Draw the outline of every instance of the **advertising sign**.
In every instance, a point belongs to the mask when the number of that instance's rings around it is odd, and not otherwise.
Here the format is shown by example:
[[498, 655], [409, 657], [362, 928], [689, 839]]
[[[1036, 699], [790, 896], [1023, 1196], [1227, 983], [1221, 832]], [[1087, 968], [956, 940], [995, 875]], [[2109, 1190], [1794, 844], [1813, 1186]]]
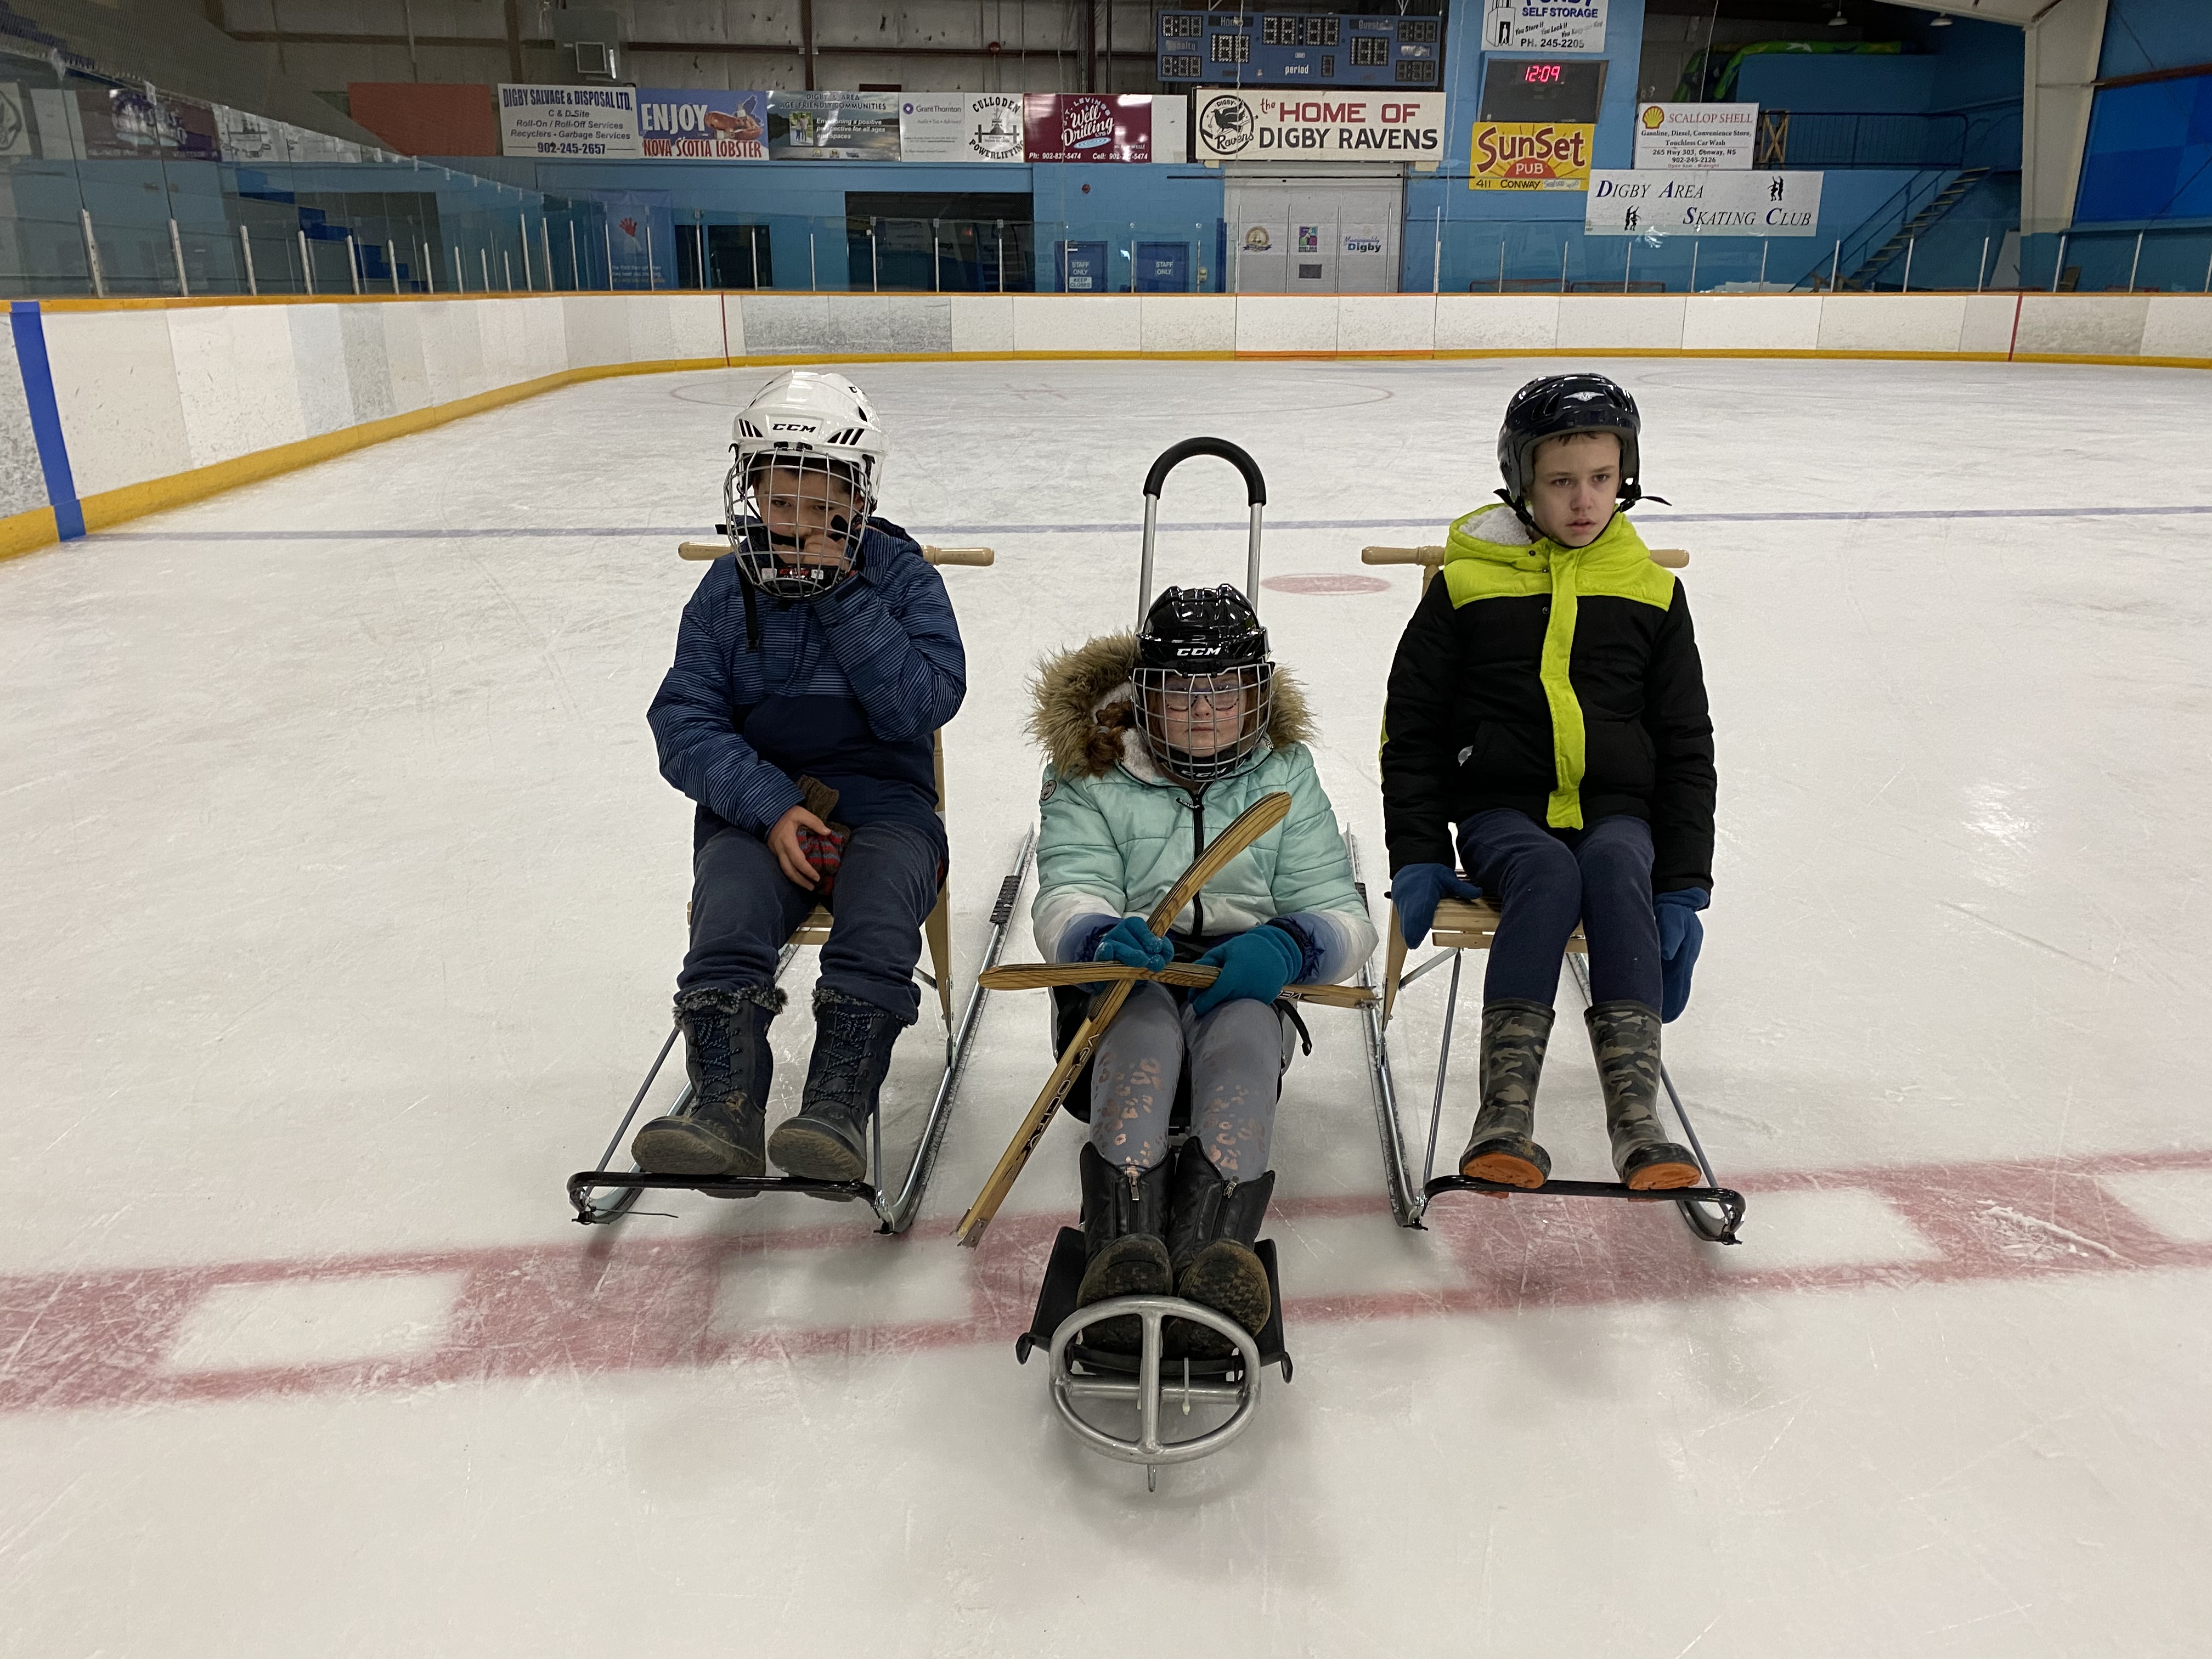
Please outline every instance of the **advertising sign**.
[[958, 161], [1021, 162], [1024, 158], [1024, 106], [1021, 94], [952, 94], [907, 95], [901, 101], [900, 130], [902, 159], [910, 161]]
[[503, 155], [514, 156], [639, 158], [641, 155], [635, 88], [618, 86], [501, 84], [497, 87]]
[[1152, 100], [1149, 94], [1114, 95], [1024, 94], [1025, 157], [1030, 162], [1150, 161]]
[[1582, 52], [1601, 53], [1605, 46], [1607, 0], [1484, 0], [1482, 46], [1486, 52], [1525, 51], [1546, 53]]
[[1442, 156], [1445, 96], [1441, 94], [1391, 94], [1356, 91], [1309, 94], [1212, 91], [1198, 94], [1193, 159], [1205, 161], [1233, 159], [1370, 161], [1433, 166]]
[[1824, 174], [1819, 172], [1674, 172], [1601, 170], [1591, 173], [1585, 230], [1590, 234], [1778, 237], [1809, 237], [1816, 234]]
[[498, 88], [502, 154], [510, 156], [637, 158], [641, 154], [634, 88], [501, 83]]
[[735, 161], [766, 160], [767, 94], [763, 91], [641, 88], [635, 91], [642, 155], [645, 158]]
[[84, 156], [93, 159], [149, 158], [163, 153], [211, 161], [222, 156], [215, 107], [197, 100], [125, 88], [80, 88], [75, 93]]
[[1753, 165], [1759, 105], [1753, 104], [1685, 104], [1653, 102], [1638, 105], [1633, 159], [1636, 169], [1651, 171], [1748, 170]]
[[1583, 124], [1478, 122], [1472, 131], [1468, 188], [1483, 190], [1583, 191], [1589, 188], [1595, 126]]
[[896, 94], [772, 90], [768, 96], [768, 150], [772, 160], [899, 161], [902, 97]]

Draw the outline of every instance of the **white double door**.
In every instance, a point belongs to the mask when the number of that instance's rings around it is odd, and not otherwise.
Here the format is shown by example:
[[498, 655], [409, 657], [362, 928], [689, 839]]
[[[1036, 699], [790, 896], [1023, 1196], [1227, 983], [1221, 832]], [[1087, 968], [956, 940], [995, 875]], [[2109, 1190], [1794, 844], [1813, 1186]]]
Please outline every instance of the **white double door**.
[[1387, 293], [1397, 291], [1404, 180], [1398, 170], [1347, 165], [1345, 171], [1238, 172], [1232, 162], [1224, 181], [1224, 205], [1237, 291], [1254, 293]]

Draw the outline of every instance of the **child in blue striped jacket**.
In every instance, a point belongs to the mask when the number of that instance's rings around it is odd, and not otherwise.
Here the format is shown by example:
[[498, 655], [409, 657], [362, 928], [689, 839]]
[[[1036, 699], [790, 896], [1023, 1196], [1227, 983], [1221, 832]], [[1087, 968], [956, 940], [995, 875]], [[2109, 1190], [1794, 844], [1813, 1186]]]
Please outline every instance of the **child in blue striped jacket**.
[[[836, 1182], [866, 1178], [869, 1121], [898, 1031], [916, 1019], [920, 931], [944, 879], [948, 849], [936, 805], [932, 734], [956, 714], [964, 694], [964, 652], [943, 581], [904, 531], [876, 516], [886, 443], [863, 393], [842, 376], [797, 370], [770, 382], [736, 418], [726, 501], [733, 556], [715, 560], [684, 611], [673, 664], [649, 710], [663, 775], [697, 804], [690, 942], [675, 998], [696, 1103], [687, 1115], [659, 1118], [639, 1130], [632, 1152], [646, 1170], [712, 1178], [763, 1175], [769, 1159], [790, 1176]], [[772, 1062], [767, 1028], [785, 1001], [774, 982], [779, 950], [817, 902], [834, 914], [814, 1000], [816, 1036], [799, 1113], [764, 1137]]]

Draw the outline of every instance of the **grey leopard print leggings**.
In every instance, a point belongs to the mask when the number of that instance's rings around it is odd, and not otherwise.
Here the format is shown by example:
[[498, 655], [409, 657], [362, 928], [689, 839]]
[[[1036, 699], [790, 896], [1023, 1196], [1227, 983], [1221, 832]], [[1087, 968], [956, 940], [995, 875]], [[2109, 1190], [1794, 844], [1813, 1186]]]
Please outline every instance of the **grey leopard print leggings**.
[[1099, 1043], [1092, 1065], [1091, 1140], [1101, 1157], [1117, 1168], [1151, 1170], [1166, 1158], [1170, 1115], [1186, 1054], [1190, 1066], [1193, 1133], [1224, 1179], [1252, 1180], [1266, 1172], [1280, 1082], [1292, 1048], [1285, 1024], [1273, 1006], [1243, 998], [1223, 1004], [1197, 1020], [1163, 986], [1139, 984]]

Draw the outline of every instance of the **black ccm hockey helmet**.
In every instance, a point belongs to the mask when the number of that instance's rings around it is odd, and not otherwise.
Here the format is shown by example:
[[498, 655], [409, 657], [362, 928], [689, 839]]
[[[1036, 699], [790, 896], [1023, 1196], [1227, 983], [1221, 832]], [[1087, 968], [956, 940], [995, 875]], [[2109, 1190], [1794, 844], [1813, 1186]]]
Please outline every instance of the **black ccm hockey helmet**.
[[[1210, 589], [1168, 587], [1152, 605], [1136, 637], [1135, 717], [1139, 733], [1158, 764], [1180, 779], [1201, 784], [1237, 770], [1264, 742], [1272, 711], [1272, 672], [1267, 636], [1251, 605], [1234, 586], [1225, 584]], [[1193, 720], [1202, 724], [1209, 708], [1215, 732], [1229, 727], [1222, 740], [1203, 753], [1188, 744]], [[1169, 739], [1170, 714], [1184, 717], [1174, 721], [1185, 742]]]
[[1579, 432], [1610, 432], [1620, 440], [1620, 460], [1618, 500], [1625, 508], [1644, 498], [1640, 485], [1640, 417], [1633, 398], [1623, 388], [1606, 376], [1585, 373], [1549, 376], [1527, 383], [1510, 400], [1498, 440], [1498, 459], [1505, 487], [1498, 494], [1521, 513], [1533, 483], [1536, 448], [1547, 440]]

